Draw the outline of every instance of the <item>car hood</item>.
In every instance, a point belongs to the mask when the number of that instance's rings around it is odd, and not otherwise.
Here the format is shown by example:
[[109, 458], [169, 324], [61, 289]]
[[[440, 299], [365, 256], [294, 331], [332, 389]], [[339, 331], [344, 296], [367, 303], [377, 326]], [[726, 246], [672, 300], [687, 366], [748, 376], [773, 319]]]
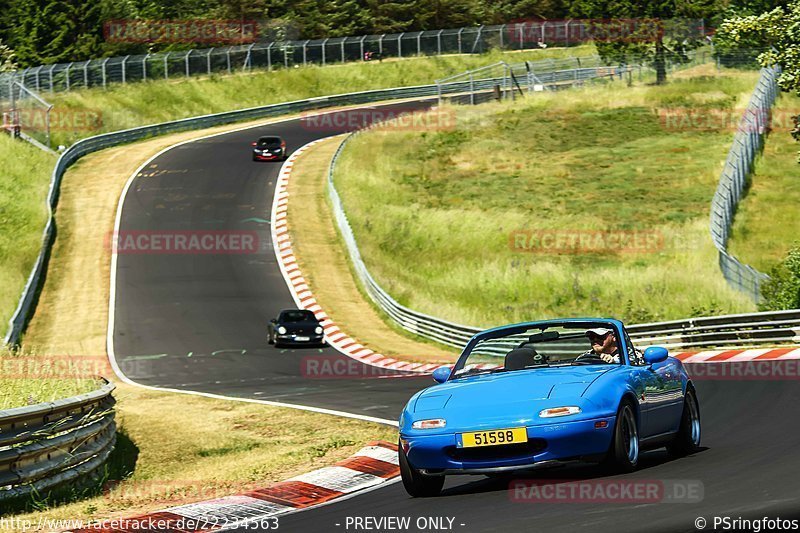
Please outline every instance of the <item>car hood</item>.
[[588, 387], [603, 374], [611, 370], [614, 366], [588, 365], [584, 366], [530, 369], [503, 373], [479, 375], [458, 379], [428, 388], [417, 397], [413, 407], [414, 419], [441, 416], [448, 418], [448, 427], [455, 423], [479, 424], [483, 422], [491, 424], [504, 420], [515, 420], [521, 423], [529, 423], [541, 408], [562, 405], [564, 401], [575, 401], [581, 398]]
[[300, 322], [278, 322], [278, 326], [284, 326], [287, 330], [304, 329], [313, 329], [320, 325], [319, 322], [311, 321], [304, 321]]

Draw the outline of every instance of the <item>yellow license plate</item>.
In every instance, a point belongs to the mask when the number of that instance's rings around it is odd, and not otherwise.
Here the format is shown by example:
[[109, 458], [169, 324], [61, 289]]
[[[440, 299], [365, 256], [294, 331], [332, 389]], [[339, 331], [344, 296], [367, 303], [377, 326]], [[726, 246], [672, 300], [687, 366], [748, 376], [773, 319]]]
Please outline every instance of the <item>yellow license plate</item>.
[[502, 445], [520, 443], [524, 443], [528, 441], [526, 428], [522, 427], [518, 428], [512, 428], [475, 432], [461, 433], [461, 447], [472, 447]]

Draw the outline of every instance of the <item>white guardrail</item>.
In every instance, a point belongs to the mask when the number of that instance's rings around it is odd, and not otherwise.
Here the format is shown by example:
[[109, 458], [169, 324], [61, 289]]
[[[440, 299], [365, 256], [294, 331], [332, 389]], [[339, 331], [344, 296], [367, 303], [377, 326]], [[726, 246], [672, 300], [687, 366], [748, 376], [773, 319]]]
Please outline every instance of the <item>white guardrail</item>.
[[[672, 349], [781, 344], [800, 342], [800, 310], [784, 311], [694, 318], [665, 322], [630, 325], [626, 327], [633, 341], [640, 346], [660, 345]], [[331, 162], [328, 174], [328, 194], [332, 204], [335, 219], [346, 246], [351, 261], [362, 285], [375, 304], [394, 322], [403, 329], [421, 337], [454, 347], [463, 348], [471, 337], [483, 329], [454, 323], [409, 309], [396, 301], [381, 287], [369, 272], [361, 256], [351, 227], [334, 183], [335, 165], [347, 144], [354, 136], [369, 129], [351, 133], [340, 145]]]
[[[498, 80], [486, 79], [472, 85], [468, 82], [448, 84], [444, 89], [437, 84], [375, 90], [320, 97], [189, 118], [93, 136], [78, 141], [62, 153], [53, 169], [48, 197], [49, 218], [43, 233], [42, 247], [11, 320], [4, 338], [5, 344], [16, 345], [35, 305], [35, 300], [44, 278], [47, 262], [54, 237], [54, 213], [58, 200], [61, 180], [66, 170], [80, 158], [92, 152], [158, 135], [186, 130], [201, 129], [228, 123], [297, 113], [330, 107], [355, 105], [383, 101], [416, 98], [437, 97], [441, 94], [460, 94], [472, 89], [491, 89]], [[550, 70], [552, 61], [530, 63], [543, 73]], [[584, 63], [597, 60], [595, 55], [582, 58], [572, 58]], [[607, 76], [607, 67], [597, 67], [597, 76]], [[582, 71], [581, 78], [588, 79], [588, 75]]]
[[[8, 327], [4, 340], [5, 344], [16, 345], [34, 308], [36, 297], [43, 281], [50, 250], [54, 237], [54, 212], [58, 199], [61, 180], [67, 168], [89, 153], [153, 136], [185, 130], [200, 129], [239, 121], [283, 115], [336, 106], [354, 105], [399, 99], [437, 97], [443, 93], [458, 94], [481, 88], [491, 89], [498, 81], [489, 79], [473, 83], [468, 82], [449, 84], [443, 89], [441, 85], [428, 85], [367, 91], [315, 98], [196, 117], [98, 135], [78, 141], [61, 154], [53, 171], [48, 197], [49, 218], [43, 233], [42, 247]], [[690, 319], [679, 321], [628, 326], [631, 336], [641, 343], [660, 343], [668, 347], [713, 346], [791, 342], [797, 342], [800, 329], [800, 310], [775, 313], [761, 313]], [[337, 223], [347, 245], [349, 254], [361, 281], [371, 298], [388, 316], [405, 330], [446, 345], [462, 347], [480, 328], [457, 324], [408, 309], [397, 302], [377, 284], [364, 265], [338, 194], [333, 184], [333, 174], [337, 160], [347, 140], [339, 148], [331, 164], [329, 175], [329, 190]], [[607, 75], [606, 69], [599, 66], [598, 77]], [[570, 77], [567, 73], [559, 71], [558, 79]], [[581, 67], [581, 77], [587, 76]]]
[[52, 489], [71, 483], [76, 483], [100, 474], [116, 441], [116, 430], [113, 391], [116, 386], [104, 380], [103, 387], [91, 392], [70, 398], [0, 411], [0, 503], [36, 495], [40, 497]]

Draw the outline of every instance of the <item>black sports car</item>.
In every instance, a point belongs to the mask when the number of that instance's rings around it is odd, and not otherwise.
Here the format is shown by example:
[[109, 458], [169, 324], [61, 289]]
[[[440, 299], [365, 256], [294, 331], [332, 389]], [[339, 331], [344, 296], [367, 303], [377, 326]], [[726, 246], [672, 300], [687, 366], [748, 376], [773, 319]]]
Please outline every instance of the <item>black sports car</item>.
[[297, 309], [287, 309], [280, 312], [278, 317], [271, 320], [268, 329], [268, 343], [277, 346], [292, 344], [319, 345], [324, 344], [323, 328], [312, 311]]
[[286, 150], [286, 143], [281, 137], [275, 136], [263, 136], [256, 141], [251, 143], [253, 150], [252, 156], [254, 161], [284, 160], [288, 157]]

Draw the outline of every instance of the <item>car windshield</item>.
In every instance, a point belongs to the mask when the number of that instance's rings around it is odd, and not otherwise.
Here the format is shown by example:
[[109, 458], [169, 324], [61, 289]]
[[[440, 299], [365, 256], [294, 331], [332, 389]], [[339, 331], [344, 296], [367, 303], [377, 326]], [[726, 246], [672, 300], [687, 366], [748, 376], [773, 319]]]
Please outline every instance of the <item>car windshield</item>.
[[599, 364], [604, 365], [609, 364], [602, 360], [599, 353], [594, 353], [590, 337], [594, 340], [596, 349], [615, 355], [615, 348], [619, 335], [614, 325], [608, 322], [572, 322], [539, 324], [532, 326], [513, 326], [499, 329], [473, 345], [469, 351], [461, 355], [454, 369], [453, 378], [462, 377], [479, 373], [491, 373], [521, 370], [531, 368]]
[[280, 146], [281, 144], [281, 139], [277, 137], [264, 137], [259, 139], [257, 144], [261, 147], [265, 147]]
[[305, 310], [291, 310], [289, 311], [283, 311], [280, 316], [280, 322], [297, 322], [316, 321], [315, 315], [311, 311]]

